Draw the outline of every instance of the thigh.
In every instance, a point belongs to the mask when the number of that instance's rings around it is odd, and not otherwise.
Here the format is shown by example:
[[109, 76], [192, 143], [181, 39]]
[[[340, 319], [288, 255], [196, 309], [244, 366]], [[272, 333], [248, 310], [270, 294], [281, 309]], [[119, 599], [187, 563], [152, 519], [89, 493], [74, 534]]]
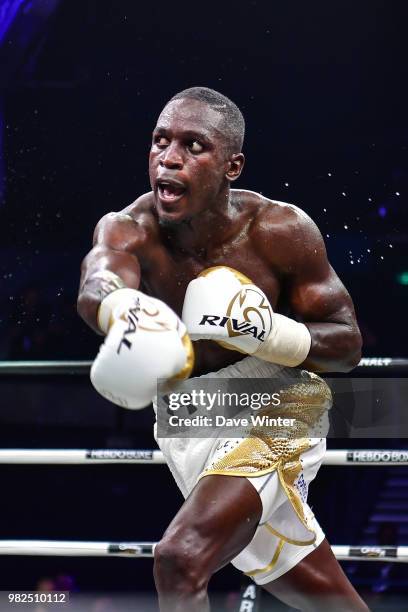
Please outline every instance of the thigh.
[[199, 558], [202, 569], [211, 574], [225, 565], [239, 553], [252, 539], [257, 528], [262, 512], [262, 504], [258, 493], [245, 477], [238, 477], [219, 475], [209, 475], [202, 478], [197, 484], [167, 529], [162, 540], [182, 542], [186, 548], [193, 547], [196, 558]]
[[368, 612], [368, 609], [344, 573], [336, 559], [326, 539], [317, 548], [284, 575], [262, 587], [289, 605], [301, 610], [317, 612], [321, 610], [326, 612], [330, 606], [331, 612], [339, 611], [350, 612]]

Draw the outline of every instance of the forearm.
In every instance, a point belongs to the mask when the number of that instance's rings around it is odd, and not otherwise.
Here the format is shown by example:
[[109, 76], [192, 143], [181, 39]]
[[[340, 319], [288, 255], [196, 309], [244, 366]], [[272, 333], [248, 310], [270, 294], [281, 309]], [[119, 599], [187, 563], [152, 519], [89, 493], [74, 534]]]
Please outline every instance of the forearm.
[[305, 323], [311, 335], [311, 347], [308, 356], [300, 366], [315, 372], [347, 372], [353, 369], [359, 363], [361, 356], [362, 339], [357, 325], [351, 325], [336, 323]]
[[[96, 333], [101, 334], [97, 320], [98, 309], [102, 299], [112, 291], [121, 287], [127, 287], [138, 289], [140, 282], [140, 267], [136, 257], [126, 252], [116, 251], [102, 247], [93, 250], [84, 260], [81, 269], [81, 279], [77, 305], [78, 314]], [[106, 278], [106, 271], [116, 274], [117, 280]]]
[[98, 311], [101, 302], [103, 298], [103, 293], [101, 290], [101, 278], [90, 277], [84, 285], [82, 289], [80, 290], [77, 301], [77, 312], [86, 323], [98, 334], [103, 335], [103, 334], [99, 327], [97, 319]]

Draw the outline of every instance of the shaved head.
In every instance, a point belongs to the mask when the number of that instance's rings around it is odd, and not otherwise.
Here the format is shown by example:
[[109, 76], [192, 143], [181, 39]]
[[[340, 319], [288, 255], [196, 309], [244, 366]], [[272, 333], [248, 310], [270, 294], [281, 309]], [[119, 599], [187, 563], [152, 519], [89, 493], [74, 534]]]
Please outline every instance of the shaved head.
[[237, 105], [224, 95], [212, 89], [204, 87], [193, 87], [185, 90], [178, 93], [170, 99], [168, 103], [176, 100], [187, 99], [191, 99], [198, 100], [207, 104], [221, 115], [221, 121], [218, 128], [225, 137], [227, 148], [230, 153], [241, 153], [245, 131], [245, 122], [242, 114]]

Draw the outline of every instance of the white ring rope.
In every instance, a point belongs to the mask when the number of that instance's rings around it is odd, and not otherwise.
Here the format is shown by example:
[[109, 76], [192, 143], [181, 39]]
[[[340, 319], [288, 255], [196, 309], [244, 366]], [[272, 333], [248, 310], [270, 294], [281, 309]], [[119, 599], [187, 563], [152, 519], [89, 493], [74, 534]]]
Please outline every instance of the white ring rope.
[[153, 558], [155, 543], [151, 542], [107, 542], [85, 541], [64, 541], [42, 540], [0, 540], [0, 555], [53, 556], [84, 556], [88, 557], [109, 556], [147, 558]]
[[[160, 450], [110, 449], [0, 449], [0, 464], [72, 465], [121, 464], [165, 464], [165, 460]], [[51, 556], [64, 556], [153, 558], [156, 542], [99, 542], [35, 540], [0, 540], [0, 555]], [[337, 466], [359, 465], [374, 466], [408, 465], [408, 450], [384, 449], [361, 450], [352, 449], [348, 450], [328, 450], [322, 465]], [[332, 550], [338, 560], [408, 562], [408, 546], [351, 546], [333, 545]], [[0, 374], [81, 374], [88, 373], [91, 362], [0, 362]], [[365, 358], [359, 364], [360, 368], [384, 367], [390, 370], [394, 367], [407, 368], [408, 359], [374, 358]]]
[[[0, 540], [0, 555], [50, 556], [75, 556], [98, 557], [102, 556], [136, 558], [153, 558], [156, 542], [118, 542], [72, 541], [32, 540]], [[334, 545], [332, 550], [338, 560], [408, 562], [408, 546], [342, 546]]]
[[338, 560], [375, 561], [400, 562], [404, 563], [408, 562], [408, 546], [362, 546], [360, 545], [356, 546], [346, 545], [348, 546], [334, 545], [332, 548], [334, 554]]
[[155, 450], [101, 449], [85, 449], [79, 450], [69, 449], [65, 450], [45, 449], [36, 450], [26, 449], [0, 449], [0, 464], [40, 464], [59, 465], [63, 464], [80, 465], [115, 464], [166, 464], [165, 460], [161, 451]]
[[[161, 451], [157, 450], [109, 449], [68, 449], [62, 450], [58, 449], [0, 449], [0, 464], [18, 464], [73, 465], [122, 464], [166, 464], [165, 460]], [[351, 449], [347, 450], [327, 450], [322, 465], [339, 466], [383, 466], [408, 465], [408, 450], [398, 449], [374, 449], [370, 450], [362, 449]]]

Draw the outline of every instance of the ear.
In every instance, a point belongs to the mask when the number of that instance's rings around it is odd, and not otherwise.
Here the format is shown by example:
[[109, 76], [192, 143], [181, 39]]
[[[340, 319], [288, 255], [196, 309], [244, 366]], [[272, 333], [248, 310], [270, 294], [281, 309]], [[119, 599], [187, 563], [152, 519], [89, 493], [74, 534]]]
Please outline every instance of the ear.
[[245, 160], [243, 153], [239, 153], [232, 155], [228, 162], [228, 168], [225, 176], [227, 180], [231, 182], [236, 180], [240, 175], [244, 166]]

